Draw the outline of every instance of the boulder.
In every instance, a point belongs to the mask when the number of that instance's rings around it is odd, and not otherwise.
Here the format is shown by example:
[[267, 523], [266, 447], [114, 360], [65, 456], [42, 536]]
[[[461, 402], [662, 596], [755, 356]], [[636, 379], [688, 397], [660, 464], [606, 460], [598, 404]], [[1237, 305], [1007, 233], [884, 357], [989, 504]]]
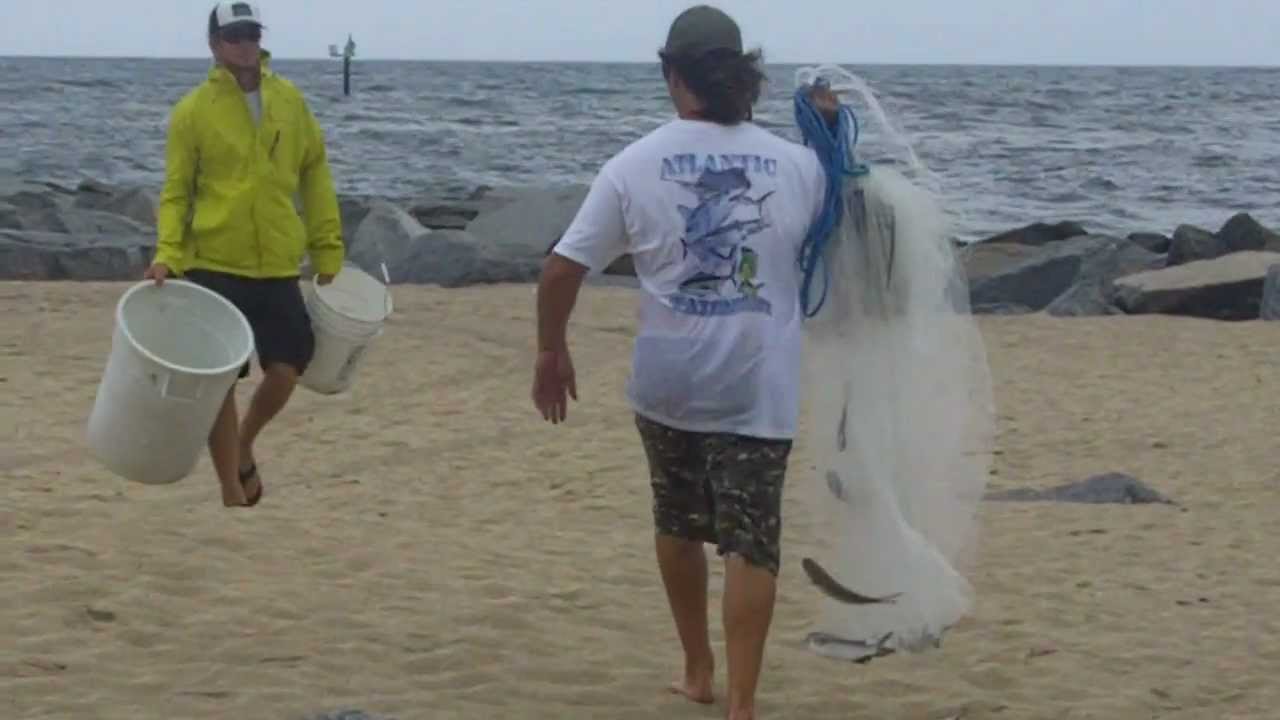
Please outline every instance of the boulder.
[[484, 284], [511, 283], [528, 283], [536, 280], [541, 270], [541, 258], [515, 257], [505, 254], [490, 244], [475, 237], [469, 231], [451, 230], [433, 230], [423, 237], [403, 263], [402, 282], [421, 284], [435, 284], [449, 289]]
[[408, 212], [424, 226], [433, 229], [465, 229], [481, 214], [495, 211], [510, 204], [518, 199], [538, 192], [542, 189], [527, 187], [512, 187], [497, 189], [483, 184], [464, 197], [457, 199], [444, 199], [435, 196], [420, 198], [408, 203]]
[[1133, 243], [1153, 253], [1166, 254], [1170, 251], [1171, 243], [1171, 238], [1160, 233], [1144, 232], [1136, 232], [1128, 235], [1128, 240]]
[[1190, 225], [1179, 226], [1172, 239], [1169, 251], [1168, 266], [1174, 266], [1196, 261], [1211, 259], [1235, 252], [1257, 250], [1280, 252], [1280, 235], [1263, 226], [1249, 214], [1241, 212], [1234, 215], [1215, 233]]
[[149, 236], [91, 235], [69, 235], [52, 232], [0, 230], [0, 280], [90, 280], [107, 281], [140, 279], [152, 254], [153, 241]]
[[976, 314], [989, 307], [1024, 307], [1033, 312], [1042, 311], [1079, 281], [1086, 259], [1098, 253], [1115, 252], [1116, 244], [1124, 242], [1105, 235], [1087, 235], [1055, 243], [1026, 258], [971, 284], [970, 304]]
[[0, 213], [0, 218], [6, 221], [4, 229], [67, 234], [73, 236], [115, 236], [131, 238], [154, 235], [154, 227], [108, 211], [69, 206], [48, 208], [20, 208], [11, 216], [7, 217]]
[[454, 204], [426, 203], [419, 203], [411, 206], [408, 212], [423, 226], [432, 229], [449, 229], [458, 230], [465, 229], [472, 220], [478, 215], [478, 211]]
[[1212, 233], [1199, 227], [1184, 224], [1177, 227], [1172, 236], [1166, 264], [1171, 267], [1199, 260], [1206, 260], [1222, 256], [1229, 251], [1219, 238]]
[[1119, 314], [1123, 312], [1115, 305], [1115, 279], [1135, 273], [1163, 267], [1165, 263], [1165, 256], [1125, 239], [1111, 238], [1109, 242], [1102, 244], [1094, 251], [1085, 255], [1074, 283], [1045, 308], [1049, 315], [1061, 317], [1072, 316], [1081, 317]]
[[370, 211], [370, 205], [376, 198], [348, 195], [339, 195], [339, 209], [344, 242], [349, 248], [353, 241], [355, 234], [361, 223]]
[[105, 212], [128, 219], [145, 226], [155, 226], [157, 221], [158, 193], [142, 187], [113, 188], [93, 183], [83, 183], [72, 204], [76, 208]]
[[1040, 254], [1042, 249], [1034, 246], [1006, 243], [988, 245], [984, 243], [973, 243], [957, 249], [957, 254], [964, 268], [969, 284], [973, 285], [983, 280]]
[[431, 284], [449, 287], [511, 282], [531, 282], [541, 270], [541, 257], [512, 256], [504, 252], [504, 248], [479, 240], [466, 230], [434, 230], [424, 227], [406, 211], [388, 201], [373, 201], [350, 241], [347, 254], [349, 261], [378, 278], [382, 277], [382, 262], [392, 283]]
[[1218, 232], [1217, 236], [1228, 252], [1236, 252], [1246, 250], [1263, 250], [1275, 252], [1280, 252], [1280, 235], [1264, 227], [1248, 213], [1237, 213], [1228, 220]]
[[1116, 303], [1123, 311], [1133, 314], [1170, 314], [1222, 320], [1246, 320], [1260, 317], [1264, 283], [1270, 267], [1280, 262], [1280, 253], [1254, 250], [1235, 252], [1217, 257], [1134, 274], [1116, 280]]
[[503, 257], [541, 260], [551, 245], [558, 240], [570, 225], [583, 201], [589, 188], [583, 184], [565, 187], [532, 189], [518, 192], [515, 198], [498, 208], [480, 213], [467, 227], [467, 232], [482, 242], [491, 246]]
[[381, 278], [384, 262], [392, 283], [405, 282], [415, 272], [410, 263], [420, 241], [433, 231], [421, 226], [413, 217], [393, 203], [383, 200], [374, 200], [367, 205], [363, 217], [353, 229], [346, 232], [346, 259], [376, 277]]
[[1268, 321], [1280, 320], [1280, 264], [1269, 266], [1264, 281], [1262, 297], [1259, 315], [1260, 319]]

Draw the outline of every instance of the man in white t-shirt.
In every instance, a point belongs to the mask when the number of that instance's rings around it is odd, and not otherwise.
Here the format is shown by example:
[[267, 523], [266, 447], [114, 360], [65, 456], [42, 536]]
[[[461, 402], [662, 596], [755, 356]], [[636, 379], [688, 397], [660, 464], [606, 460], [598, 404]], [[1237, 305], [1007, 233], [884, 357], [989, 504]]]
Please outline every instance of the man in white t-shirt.
[[[660, 59], [678, 116], [624, 149], [602, 167], [576, 217], [547, 260], [538, 290], [538, 351], [532, 395], [545, 420], [561, 423], [576, 388], [566, 335], [567, 323], [585, 274], [599, 272], [624, 253], [632, 255], [642, 295], [628, 394], [649, 464], [654, 502], [657, 557], [685, 655], [684, 678], [672, 688], [696, 702], [711, 703], [714, 663], [707, 628], [707, 565], [702, 543], [713, 543], [726, 561], [724, 612], [728, 666], [729, 718], [754, 718], [754, 698], [773, 608], [780, 553], [782, 487], [798, 416], [802, 321], [798, 256], [807, 231], [821, 213], [827, 177], [813, 150], [766, 132], [750, 121], [763, 79], [758, 53], [744, 53], [739, 28], [729, 16], [705, 5], [688, 9], [674, 21]], [[812, 96], [820, 110], [834, 123], [835, 97], [825, 90]]]

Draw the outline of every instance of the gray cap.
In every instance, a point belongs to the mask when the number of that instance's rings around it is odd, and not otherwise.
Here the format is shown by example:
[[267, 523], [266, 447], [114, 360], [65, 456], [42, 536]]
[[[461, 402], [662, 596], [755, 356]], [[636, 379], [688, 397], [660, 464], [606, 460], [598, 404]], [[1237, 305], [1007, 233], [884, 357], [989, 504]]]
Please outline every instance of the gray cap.
[[672, 23], [664, 50], [669, 53], [688, 54], [699, 55], [713, 50], [724, 49], [742, 52], [743, 48], [741, 33], [737, 23], [721, 10], [707, 5], [697, 5], [682, 12]]

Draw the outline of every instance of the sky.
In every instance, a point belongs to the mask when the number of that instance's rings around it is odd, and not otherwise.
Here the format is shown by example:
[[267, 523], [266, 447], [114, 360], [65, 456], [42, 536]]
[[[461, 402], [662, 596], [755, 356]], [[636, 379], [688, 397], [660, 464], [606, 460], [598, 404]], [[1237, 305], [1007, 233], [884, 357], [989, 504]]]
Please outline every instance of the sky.
[[[767, 63], [860, 63], [1123, 65], [1280, 65], [1280, 0], [721, 0], [710, 2], [736, 17], [749, 46], [763, 48]], [[259, 4], [269, 29], [263, 44], [278, 58], [320, 58], [352, 32], [360, 59], [652, 62], [673, 17], [694, 2], [685, 0], [263, 0]], [[0, 56], [208, 57], [204, 33], [212, 0], [51, 0], [44, 2], [0, 1]]]

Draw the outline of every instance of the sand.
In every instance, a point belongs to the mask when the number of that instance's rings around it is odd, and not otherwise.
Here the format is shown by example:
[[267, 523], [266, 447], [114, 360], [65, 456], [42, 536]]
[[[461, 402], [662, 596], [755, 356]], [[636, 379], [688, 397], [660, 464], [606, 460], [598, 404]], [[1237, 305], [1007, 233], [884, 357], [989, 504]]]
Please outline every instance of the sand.
[[[528, 285], [466, 289], [398, 288], [396, 314], [349, 396], [322, 397], [303, 390], [259, 444], [267, 495], [258, 509], [223, 510], [207, 458], [193, 476], [168, 487], [143, 487], [105, 473], [84, 448], [84, 427], [109, 348], [113, 306], [126, 284], [0, 284], [0, 539], [0, 707], [5, 718], [295, 718], [348, 707], [394, 718], [716, 718], [724, 708], [691, 706], [663, 692], [680, 665], [678, 647], [654, 564], [645, 466], [623, 394], [635, 297], [624, 289], [587, 288], [571, 330], [582, 398], [563, 427], [543, 423], [529, 403], [533, 296]], [[759, 697], [763, 718], [1272, 719], [1280, 702], [1280, 567], [1276, 512], [1280, 325], [1167, 318], [984, 317], [1001, 415], [993, 488], [1044, 487], [1112, 470], [1134, 474], [1184, 507], [984, 503], [975, 612], [936, 652], [852, 666], [813, 656], [801, 644], [816, 599], [798, 564], [813, 531], [794, 501], [786, 503], [782, 584]], [[723, 692], [718, 565], [713, 565], [713, 622]], [[790, 483], [812, 481], [802, 443], [798, 444]]]

